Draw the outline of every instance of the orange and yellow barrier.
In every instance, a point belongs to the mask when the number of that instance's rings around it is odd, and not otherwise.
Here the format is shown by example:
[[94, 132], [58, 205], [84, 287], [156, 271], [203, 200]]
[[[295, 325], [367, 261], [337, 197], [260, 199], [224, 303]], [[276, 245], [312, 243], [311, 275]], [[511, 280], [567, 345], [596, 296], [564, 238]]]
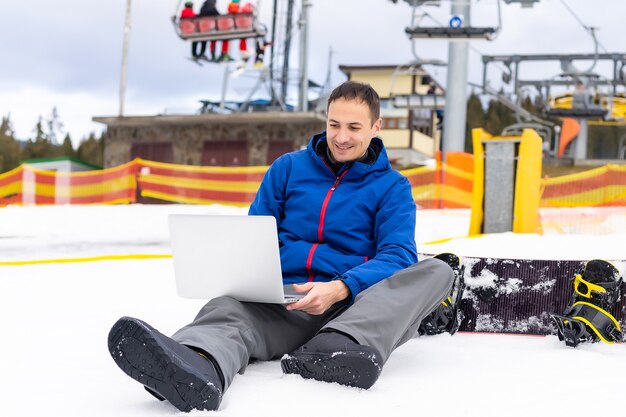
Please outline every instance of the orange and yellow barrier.
[[626, 165], [607, 164], [606, 166], [574, 174], [545, 179], [543, 192], [540, 207], [570, 207], [593, 206], [626, 206]]
[[10, 171], [0, 174], [0, 206], [11, 204], [18, 204], [22, 202], [22, 189], [23, 165]]
[[123, 165], [108, 169], [73, 173], [59, 172], [37, 169], [25, 164], [0, 176], [0, 205], [15, 204], [89, 204], [112, 203], [133, 203], [136, 199], [136, 187], [137, 165], [134, 161]]
[[[67, 173], [41, 170], [25, 165], [0, 175], [0, 206], [11, 204], [77, 204], [136, 203], [138, 198], [148, 198], [177, 203], [202, 204], [218, 204], [246, 206], [252, 202], [261, 181], [268, 167], [205, 167], [170, 164], [137, 159], [126, 164], [108, 169], [74, 173]], [[444, 164], [438, 157], [436, 166], [415, 168], [400, 171], [410, 182], [414, 199], [419, 208], [470, 208], [472, 199], [473, 175], [473, 155], [461, 153], [449, 153]], [[586, 172], [542, 180], [544, 189], [541, 207], [618, 206], [626, 206], [626, 166], [609, 165]]]
[[456, 168], [445, 163], [440, 163], [438, 168], [422, 167], [399, 171], [405, 175], [411, 184], [413, 197], [419, 208], [429, 209], [436, 208], [470, 208], [473, 182], [472, 181], [473, 175], [461, 169]]
[[246, 167], [203, 167], [168, 164], [137, 159], [140, 168], [138, 180], [141, 196], [179, 203], [198, 204], [220, 204], [242, 206], [248, 205], [253, 201], [263, 176], [267, 170], [268, 166]]

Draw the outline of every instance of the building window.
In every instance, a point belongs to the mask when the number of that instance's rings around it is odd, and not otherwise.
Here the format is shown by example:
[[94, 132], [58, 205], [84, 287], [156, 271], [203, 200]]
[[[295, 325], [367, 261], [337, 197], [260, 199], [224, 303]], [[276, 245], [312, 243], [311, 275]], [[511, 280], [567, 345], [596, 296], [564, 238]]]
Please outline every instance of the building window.
[[152, 161], [171, 163], [173, 162], [173, 148], [171, 143], [157, 142], [148, 142], [146, 143], [133, 143], [131, 146], [131, 159], [140, 158]]
[[408, 127], [408, 121], [406, 117], [385, 117], [387, 118], [383, 118], [382, 128], [385, 129], [407, 129]]
[[203, 146], [201, 164], [207, 166], [248, 166], [248, 147], [246, 141], [204, 141]]
[[428, 136], [432, 136], [432, 111], [428, 109], [413, 109], [412, 112], [412, 129], [420, 132]]

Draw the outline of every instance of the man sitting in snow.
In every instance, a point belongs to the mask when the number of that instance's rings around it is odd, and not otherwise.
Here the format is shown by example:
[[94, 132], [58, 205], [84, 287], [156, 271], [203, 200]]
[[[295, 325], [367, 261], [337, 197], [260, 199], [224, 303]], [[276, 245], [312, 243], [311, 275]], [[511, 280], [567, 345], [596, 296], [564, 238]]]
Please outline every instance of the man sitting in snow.
[[141, 320], [123, 317], [112, 327], [108, 341], [109, 351], [119, 367], [159, 399], [166, 399], [181, 411], [218, 409], [223, 395], [238, 372], [242, 373], [251, 360], [271, 360], [283, 357], [281, 365], [284, 372], [299, 374], [303, 377], [367, 389], [374, 384], [392, 351], [415, 335], [420, 323], [448, 294], [454, 278], [452, 269], [443, 261], [434, 258], [418, 262], [414, 237], [416, 210], [408, 180], [391, 168], [382, 140], [377, 136], [381, 129], [379, 96], [369, 85], [348, 81], [336, 88], [328, 99], [327, 131], [313, 136], [306, 150], [286, 154], [275, 161], [267, 172], [249, 211], [249, 215], [273, 215], [277, 220], [284, 282], [307, 296], [289, 305], [241, 302], [229, 297], [211, 299], [192, 322], [168, 338]]

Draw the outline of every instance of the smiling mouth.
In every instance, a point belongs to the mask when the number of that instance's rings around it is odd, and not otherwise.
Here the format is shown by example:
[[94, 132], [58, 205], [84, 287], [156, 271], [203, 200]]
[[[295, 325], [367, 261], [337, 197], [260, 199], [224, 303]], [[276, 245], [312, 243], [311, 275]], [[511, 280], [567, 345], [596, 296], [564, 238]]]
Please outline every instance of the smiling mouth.
[[346, 145], [342, 146], [337, 144], [334, 144], [335, 148], [336, 148], [343, 151], [351, 149], [353, 147], [350, 145]]

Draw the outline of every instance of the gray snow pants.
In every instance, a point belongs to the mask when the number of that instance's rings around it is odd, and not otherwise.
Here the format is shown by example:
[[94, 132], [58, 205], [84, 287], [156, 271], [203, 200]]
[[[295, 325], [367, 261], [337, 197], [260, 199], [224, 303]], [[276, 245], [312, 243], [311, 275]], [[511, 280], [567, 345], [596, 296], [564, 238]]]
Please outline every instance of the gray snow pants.
[[348, 306], [337, 303], [322, 315], [312, 315], [299, 311], [288, 311], [284, 306], [276, 304], [241, 302], [229, 297], [220, 297], [211, 300], [201, 309], [193, 322], [179, 330], [172, 337], [177, 342], [202, 349], [212, 355], [221, 368], [225, 381], [225, 389], [230, 385], [237, 372], [243, 372], [250, 360], [272, 360], [292, 351], [304, 344], [324, 328], [334, 329], [350, 335], [361, 344], [376, 348], [385, 363], [393, 350], [416, 335], [420, 323], [449, 293], [454, 277], [452, 269], [442, 261], [431, 257], [399, 272], [358, 294], [353, 304]]

